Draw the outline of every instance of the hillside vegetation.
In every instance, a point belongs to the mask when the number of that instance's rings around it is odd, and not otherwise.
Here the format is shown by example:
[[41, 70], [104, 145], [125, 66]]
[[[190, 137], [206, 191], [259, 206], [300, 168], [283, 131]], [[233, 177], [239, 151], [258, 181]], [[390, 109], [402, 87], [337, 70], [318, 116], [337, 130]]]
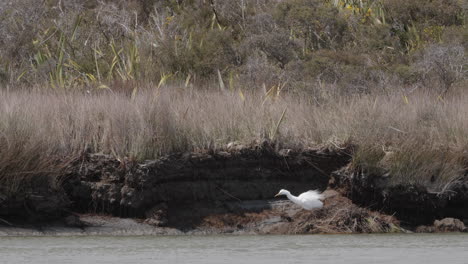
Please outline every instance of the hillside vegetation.
[[367, 93], [374, 91], [388, 93], [396, 90], [429, 89], [444, 93], [455, 87], [466, 87], [466, 50], [468, 43], [468, 30], [466, 26], [467, 1], [461, 0], [236, 0], [231, 1], [211, 0], [164, 1], [152, 0], [101, 0], [18, 0], [0, 2], [0, 83], [14, 89], [23, 86], [47, 85], [57, 88], [70, 89], [78, 87], [134, 89], [141, 82], [149, 82], [156, 85], [172, 82], [201, 89], [224, 82], [224, 87], [245, 90], [270, 89], [273, 85], [292, 92], [305, 91], [319, 99], [324, 88], [342, 93]]

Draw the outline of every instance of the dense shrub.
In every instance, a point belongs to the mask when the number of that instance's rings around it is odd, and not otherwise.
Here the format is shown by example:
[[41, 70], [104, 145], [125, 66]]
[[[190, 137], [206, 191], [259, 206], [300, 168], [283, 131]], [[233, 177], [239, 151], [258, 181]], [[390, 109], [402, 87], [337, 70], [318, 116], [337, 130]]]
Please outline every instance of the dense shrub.
[[416, 66], [423, 78], [426, 87], [430, 87], [434, 89], [439, 88], [443, 94], [447, 93], [453, 84], [468, 77], [468, 62], [466, 58], [465, 52], [463, 47], [458, 45], [448, 45], [444, 46], [440, 45], [432, 45], [424, 49], [422, 53], [418, 58]]
[[387, 13], [387, 17], [392, 23], [396, 23], [404, 25], [409, 25], [412, 23], [418, 24], [447, 26], [454, 25], [462, 25], [464, 17], [463, 13], [464, 11], [461, 5], [462, 1], [452, 0], [414, 0], [410, 1], [400, 0], [384, 0], [383, 2]]
[[341, 17], [337, 8], [331, 7], [326, 5], [320, 0], [313, 1], [299, 0], [281, 2], [277, 7], [275, 14], [278, 22], [291, 31], [293, 37], [298, 36], [304, 40], [304, 49], [311, 50], [334, 48], [338, 48], [343, 40], [347, 28], [347, 24], [343, 17]]
[[465, 60], [468, 37], [466, 24], [466, 5], [456, 0], [407, 1], [397, 0], [362, 1], [362, 6], [350, 1], [340, 2], [325, 0], [246, 1], [196, 0], [184, 1], [134, 0], [130, 1], [66, 0], [51, 0], [45, 1], [19, 0], [0, 3], [0, 85], [41, 83], [57, 88], [112, 88], [109, 84], [150, 82], [162, 85], [168, 82], [183, 83], [187, 86], [197, 82], [217, 87], [219, 81], [228, 80], [231, 87], [247, 86], [251, 89], [261, 89], [279, 84], [289, 91], [311, 91], [320, 86], [332, 87], [346, 93], [379, 91], [398, 86], [435, 88], [445, 90], [450, 86], [466, 82], [466, 66], [461, 66], [453, 77], [445, 73], [454, 72], [450, 63], [439, 63], [430, 70], [420, 65], [436, 65], [428, 60], [427, 50], [442, 50], [449, 46], [459, 47], [460, 60]]

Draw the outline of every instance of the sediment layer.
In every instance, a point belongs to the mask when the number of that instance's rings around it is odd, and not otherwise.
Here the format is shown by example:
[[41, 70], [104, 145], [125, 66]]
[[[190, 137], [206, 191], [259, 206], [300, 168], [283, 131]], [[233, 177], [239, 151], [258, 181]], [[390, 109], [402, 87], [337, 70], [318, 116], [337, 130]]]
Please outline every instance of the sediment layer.
[[[250, 233], [271, 234], [379, 232], [401, 231], [400, 222], [407, 226], [428, 225], [438, 218], [453, 217], [463, 220], [468, 218], [467, 179], [461, 180], [441, 194], [431, 193], [422, 186], [390, 186], [383, 177], [358, 177], [349, 168], [351, 150], [308, 149], [304, 150], [279, 149], [268, 143], [251, 146], [232, 145], [225, 151], [179, 153], [140, 163], [126, 159], [120, 160], [108, 155], [96, 154], [87, 154], [77, 159], [64, 173], [62, 185], [56, 190], [36, 188], [19, 196], [0, 199], [0, 217], [4, 225], [33, 224], [41, 225], [55, 221], [74, 227], [83, 228], [95, 226], [89, 219], [90, 215], [135, 219], [139, 223], [157, 228], [157, 233], [168, 234], [175, 232], [216, 233]], [[312, 189], [326, 191], [325, 208], [307, 212], [287, 201], [272, 200], [274, 195], [282, 187], [296, 194]]]

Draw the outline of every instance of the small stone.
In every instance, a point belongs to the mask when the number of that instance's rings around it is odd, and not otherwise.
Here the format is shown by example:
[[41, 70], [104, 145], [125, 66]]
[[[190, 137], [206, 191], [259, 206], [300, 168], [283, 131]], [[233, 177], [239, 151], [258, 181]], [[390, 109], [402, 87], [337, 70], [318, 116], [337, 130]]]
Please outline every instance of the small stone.
[[458, 219], [452, 218], [445, 218], [441, 220], [436, 220], [434, 223], [434, 227], [437, 232], [463, 232], [467, 229], [466, 228], [463, 222]]
[[430, 226], [423, 225], [419, 226], [415, 229], [416, 234], [417, 233], [434, 233], [435, 229], [434, 226]]
[[223, 151], [221, 151], [217, 153], [218, 156], [223, 158], [227, 158], [226, 159], [231, 157], [231, 154], [227, 152]]
[[292, 150], [290, 149], [282, 149], [278, 152], [279, 156], [283, 157], [287, 157], [291, 154]]
[[227, 150], [232, 151], [240, 151], [246, 147], [238, 142], [231, 142], [227, 144]]
[[86, 224], [82, 221], [81, 221], [79, 217], [75, 215], [69, 215], [64, 219], [65, 223], [66, 226], [71, 227], [75, 227], [82, 228], [86, 226]]
[[150, 209], [145, 212], [146, 219], [144, 222], [151, 225], [156, 226], [166, 226], [168, 222], [167, 217], [167, 208], [168, 208], [166, 203], [161, 203], [154, 206]]
[[149, 225], [155, 226], [158, 227], [162, 227], [167, 225], [167, 219], [164, 218], [160, 219], [150, 218], [148, 218], [143, 222]]

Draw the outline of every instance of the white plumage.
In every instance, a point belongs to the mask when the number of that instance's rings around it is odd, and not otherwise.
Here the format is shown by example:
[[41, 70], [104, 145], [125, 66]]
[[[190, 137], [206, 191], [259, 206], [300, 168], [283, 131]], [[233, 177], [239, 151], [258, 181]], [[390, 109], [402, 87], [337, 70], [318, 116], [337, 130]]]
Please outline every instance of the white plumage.
[[317, 191], [313, 190], [310, 190], [301, 194], [297, 197], [293, 195], [288, 191], [284, 189], [281, 189], [278, 194], [275, 195], [275, 197], [281, 195], [286, 195], [291, 201], [305, 209], [310, 210], [323, 207], [323, 202], [320, 200], [323, 200], [323, 195]]

